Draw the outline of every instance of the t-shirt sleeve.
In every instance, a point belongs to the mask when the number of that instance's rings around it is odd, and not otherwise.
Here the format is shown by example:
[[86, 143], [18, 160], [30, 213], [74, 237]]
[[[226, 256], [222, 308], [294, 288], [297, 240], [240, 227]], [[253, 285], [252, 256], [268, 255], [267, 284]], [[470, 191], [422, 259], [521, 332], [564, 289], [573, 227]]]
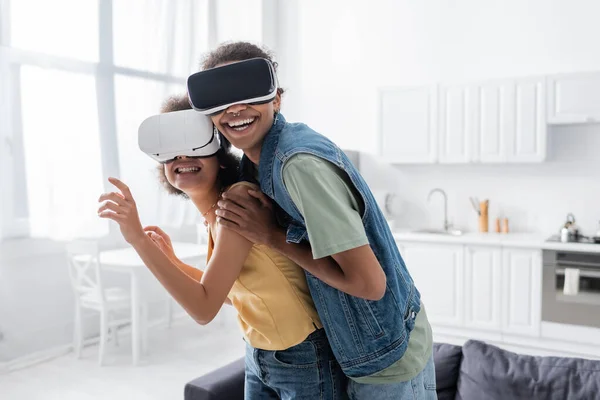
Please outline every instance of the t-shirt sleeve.
[[285, 164], [283, 170], [283, 176], [284, 184], [292, 200], [304, 218], [314, 259], [325, 257], [369, 244], [367, 236], [362, 222], [361, 213], [362, 200], [344, 171], [328, 161], [312, 155], [303, 153], [292, 156]]

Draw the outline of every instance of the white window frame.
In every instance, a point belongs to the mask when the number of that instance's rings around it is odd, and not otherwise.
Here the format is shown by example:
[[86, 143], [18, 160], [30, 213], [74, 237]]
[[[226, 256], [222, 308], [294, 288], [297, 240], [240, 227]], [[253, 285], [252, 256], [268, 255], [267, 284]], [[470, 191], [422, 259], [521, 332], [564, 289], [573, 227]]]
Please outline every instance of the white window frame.
[[[29, 237], [29, 222], [27, 218], [18, 220], [13, 212], [16, 195], [13, 191], [15, 178], [14, 168], [15, 154], [23, 160], [23, 136], [20, 106], [21, 87], [18, 72], [22, 66], [34, 66], [90, 75], [95, 78], [101, 152], [102, 172], [105, 189], [109, 191], [108, 176], [120, 176], [116, 122], [115, 90], [114, 77], [118, 75], [148, 79], [166, 83], [185, 84], [185, 78], [164, 74], [116, 66], [113, 57], [113, 21], [112, 8], [113, 0], [99, 0], [99, 62], [89, 62], [17, 49], [9, 47], [10, 42], [10, 2], [19, 0], [0, 0], [0, 87], [9, 89], [0, 91], [0, 241], [8, 238]], [[263, 19], [263, 43], [272, 50], [277, 51], [277, 45], [279, 2], [275, 0], [262, 0], [261, 4]], [[218, 45], [217, 30], [216, 0], [208, 0], [208, 44], [211, 49]], [[110, 223], [110, 234], [114, 234], [118, 228]], [[12, 67], [13, 73], [10, 80], [8, 73]]]
[[[99, 32], [99, 55], [98, 62], [89, 62], [18, 49], [9, 47], [10, 42], [10, 2], [19, 0], [0, 0], [0, 87], [6, 89], [0, 90], [0, 239], [23, 237], [29, 237], [29, 222], [27, 218], [17, 219], [13, 211], [17, 195], [14, 191], [15, 175], [14, 166], [20, 163], [24, 168], [23, 134], [20, 108], [21, 84], [18, 74], [22, 66], [34, 66], [90, 75], [95, 78], [98, 111], [102, 172], [105, 189], [109, 191], [108, 176], [120, 176], [116, 120], [115, 97], [115, 75], [143, 78], [168, 83], [185, 84], [185, 77], [181, 77], [116, 66], [113, 59], [113, 29], [112, 0], [99, 0], [98, 26]], [[209, 0], [209, 48], [216, 46], [216, 18], [214, 18], [215, 0]], [[117, 228], [109, 224], [112, 234]], [[191, 45], [195, 47], [196, 41], [192, 38]], [[14, 69], [9, 80], [9, 70]], [[26, 196], [21, 201], [27, 201]]]

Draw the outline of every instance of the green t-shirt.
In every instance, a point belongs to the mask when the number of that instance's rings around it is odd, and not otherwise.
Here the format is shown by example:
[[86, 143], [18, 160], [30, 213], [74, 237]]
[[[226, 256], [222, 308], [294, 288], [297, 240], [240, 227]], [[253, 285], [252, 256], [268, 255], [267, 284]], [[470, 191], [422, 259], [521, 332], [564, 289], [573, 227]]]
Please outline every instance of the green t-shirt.
[[[365, 245], [369, 243], [362, 221], [362, 199], [344, 171], [325, 160], [309, 154], [300, 153], [290, 158], [283, 167], [283, 177], [286, 188], [297, 208], [304, 218], [314, 258], [321, 258]], [[404, 382], [412, 379], [423, 370], [432, 353], [432, 332], [423, 304], [421, 310], [417, 315], [414, 328], [410, 336], [407, 350], [401, 359], [387, 368], [370, 376], [351, 379], [364, 384]]]

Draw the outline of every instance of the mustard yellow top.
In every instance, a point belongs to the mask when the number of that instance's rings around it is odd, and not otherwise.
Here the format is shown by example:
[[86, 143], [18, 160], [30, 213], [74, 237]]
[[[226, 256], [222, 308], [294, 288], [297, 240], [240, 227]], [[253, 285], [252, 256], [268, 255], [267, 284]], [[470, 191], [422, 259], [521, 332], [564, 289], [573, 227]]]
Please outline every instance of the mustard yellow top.
[[[228, 296], [238, 314], [238, 321], [247, 342], [253, 347], [266, 350], [283, 350], [298, 344], [305, 340], [308, 335], [322, 326], [309, 291], [304, 272], [301, 267], [284, 256], [264, 245], [253, 245], [239, 275]], [[215, 245], [209, 228], [208, 259], [210, 259]], [[235, 185], [243, 184], [256, 187], [246, 182], [240, 182]]]

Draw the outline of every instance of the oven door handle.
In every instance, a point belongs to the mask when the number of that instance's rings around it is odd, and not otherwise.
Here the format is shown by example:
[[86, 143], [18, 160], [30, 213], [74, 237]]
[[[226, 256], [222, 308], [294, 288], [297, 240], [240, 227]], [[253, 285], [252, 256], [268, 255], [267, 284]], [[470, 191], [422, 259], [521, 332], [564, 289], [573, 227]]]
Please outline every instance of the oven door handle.
[[596, 269], [600, 270], [600, 263], [596, 262], [570, 261], [572, 260], [554, 260], [551, 262], [546, 262], [545, 265], [548, 266], [562, 267], [585, 268], [587, 267], [592, 269]]
[[[580, 269], [580, 277], [589, 278], [600, 278], [600, 271], [594, 270]], [[565, 273], [565, 268], [558, 268], [554, 271], [556, 275], [564, 275]]]

